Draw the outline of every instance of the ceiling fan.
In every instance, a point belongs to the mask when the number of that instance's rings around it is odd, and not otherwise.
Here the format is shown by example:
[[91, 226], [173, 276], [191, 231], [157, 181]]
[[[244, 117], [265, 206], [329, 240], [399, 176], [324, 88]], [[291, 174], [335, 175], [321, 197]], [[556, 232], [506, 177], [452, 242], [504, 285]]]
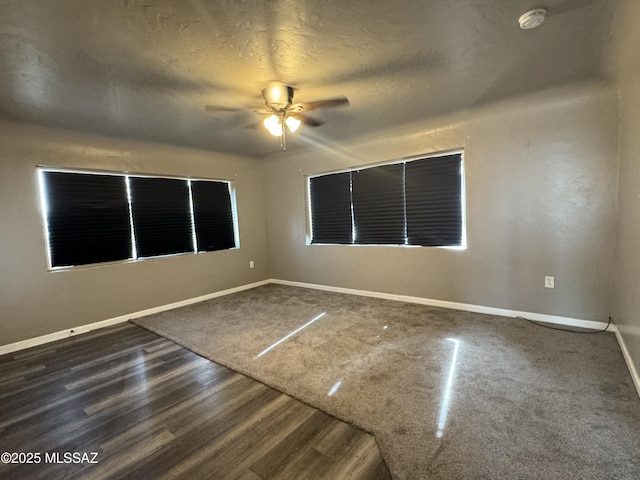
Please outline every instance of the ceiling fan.
[[[344, 96], [304, 103], [293, 103], [294, 88], [283, 83], [274, 81], [269, 83], [262, 91], [266, 108], [255, 108], [251, 109], [254, 113], [270, 115], [263, 122], [264, 126], [272, 135], [280, 137], [282, 150], [286, 150], [286, 131], [295, 132], [301, 124], [313, 127], [322, 126], [324, 122], [304, 114], [304, 112], [325, 108], [329, 108], [349, 105], [349, 100]], [[233, 110], [210, 105], [205, 105], [205, 111]]]

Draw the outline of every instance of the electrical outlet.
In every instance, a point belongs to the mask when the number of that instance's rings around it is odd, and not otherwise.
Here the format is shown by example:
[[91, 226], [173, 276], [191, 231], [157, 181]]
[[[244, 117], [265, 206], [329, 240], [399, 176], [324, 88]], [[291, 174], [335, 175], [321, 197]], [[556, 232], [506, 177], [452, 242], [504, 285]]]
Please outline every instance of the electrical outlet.
[[249, 263], [249, 266], [252, 270], [255, 266], [254, 262], [252, 259]]
[[551, 289], [555, 288], [554, 285], [554, 277], [552, 276], [545, 276], [545, 288], [551, 288]]

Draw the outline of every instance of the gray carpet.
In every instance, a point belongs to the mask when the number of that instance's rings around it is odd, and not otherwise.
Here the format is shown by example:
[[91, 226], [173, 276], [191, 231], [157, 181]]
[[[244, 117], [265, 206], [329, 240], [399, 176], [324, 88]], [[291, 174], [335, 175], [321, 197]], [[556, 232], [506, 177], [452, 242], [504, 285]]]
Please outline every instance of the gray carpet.
[[[640, 479], [640, 402], [613, 333], [586, 335], [548, 330], [521, 320], [279, 285], [265, 286], [136, 320], [135, 323], [168, 338], [213, 361], [234, 369], [374, 434], [395, 479]], [[306, 327], [287, 337], [307, 323]]]

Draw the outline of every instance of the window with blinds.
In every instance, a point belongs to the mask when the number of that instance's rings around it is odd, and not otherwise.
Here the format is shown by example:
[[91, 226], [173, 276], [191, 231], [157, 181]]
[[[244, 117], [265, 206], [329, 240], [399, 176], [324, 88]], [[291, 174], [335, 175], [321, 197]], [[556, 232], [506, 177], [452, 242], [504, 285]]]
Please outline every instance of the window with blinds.
[[465, 247], [464, 220], [464, 183], [462, 153], [454, 153], [446, 155], [427, 157], [337, 173], [308, 177], [311, 235], [311, 244], [394, 245], [404, 245], [450, 247]]
[[178, 254], [202, 252], [236, 248], [235, 210], [230, 182], [217, 180], [173, 178], [93, 172], [53, 170], [41, 168], [39, 172], [42, 205], [50, 264], [51, 268], [67, 267]]
[[130, 257], [132, 252], [126, 182], [124, 177], [111, 175], [87, 175], [75, 173], [43, 172], [45, 188], [43, 194], [47, 207], [47, 225], [50, 257], [52, 266], [62, 266], [79, 265], [112, 261]]
[[326, 175], [311, 178], [309, 186], [310, 196], [312, 200], [311, 205], [313, 213], [311, 219], [314, 243], [353, 244], [352, 225], [351, 196], [351, 176], [350, 172]]
[[229, 249], [236, 247], [233, 211], [229, 184], [224, 182], [198, 181], [191, 181], [194, 222], [197, 251], [211, 251]]
[[144, 177], [130, 177], [131, 207], [132, 221], [137, 253], [139, 257], [149, 257], [191, 252], [195, 251], [193, 243], [191, 205], [188, 181], [179, 179]]

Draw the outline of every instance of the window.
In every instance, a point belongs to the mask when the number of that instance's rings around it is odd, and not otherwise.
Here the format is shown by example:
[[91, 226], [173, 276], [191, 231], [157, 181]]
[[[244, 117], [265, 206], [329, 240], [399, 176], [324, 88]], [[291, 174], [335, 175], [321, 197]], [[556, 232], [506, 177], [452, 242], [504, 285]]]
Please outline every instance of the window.
[[40, 168], [39, 176], [48, 250], [51, 268], [57, 268], [176, 254], [203, 252], [237, 247], [234, 208], [230, 181], [196, 180], [110, 173], [55, 170]]
[[52, 266], [77, 265], [112, 261], [130, 257], [132, 251], [130, 234], [129, 211], [125, 178], [121, 176], [107, 175], [86, 175], [74, 173], [46, 172], [46, 195], [49, 247]]
[[145, 177], [131, 177], [130, 182], [132, 222], [134, 227], [134, 231], [138, 256], [147, 257], [192, 252], [194, 251], [192, 228], [191, 205], [188, 182], [184, 180], [176, 179]]
[[352, 226], [351, 193], [351, 172], [345, 172], [336, 174], [326, 175], [311, 178], [309, 188], [311, 198], [313, 243], [324, 243], [347, 244], [353, 243]]
[[404, 244], [406, 236], [404, 205], [404, 164], [390, 164], [351, 172], [354, 234], [354, 243], [361, 244]]
[[348, 171], [308, 177], [311, 233], [311, 244], [402, 245], [464, 247], [464, 203], [462, 153], [453, 153], [447, 155], [428, 157]]
[[197, 251], [209, 251], [234, 248], [235, 242], [233, 212], [228, 184], [220, 182], [198, 181], [191, 181], [193, 200], [193, 210]]

